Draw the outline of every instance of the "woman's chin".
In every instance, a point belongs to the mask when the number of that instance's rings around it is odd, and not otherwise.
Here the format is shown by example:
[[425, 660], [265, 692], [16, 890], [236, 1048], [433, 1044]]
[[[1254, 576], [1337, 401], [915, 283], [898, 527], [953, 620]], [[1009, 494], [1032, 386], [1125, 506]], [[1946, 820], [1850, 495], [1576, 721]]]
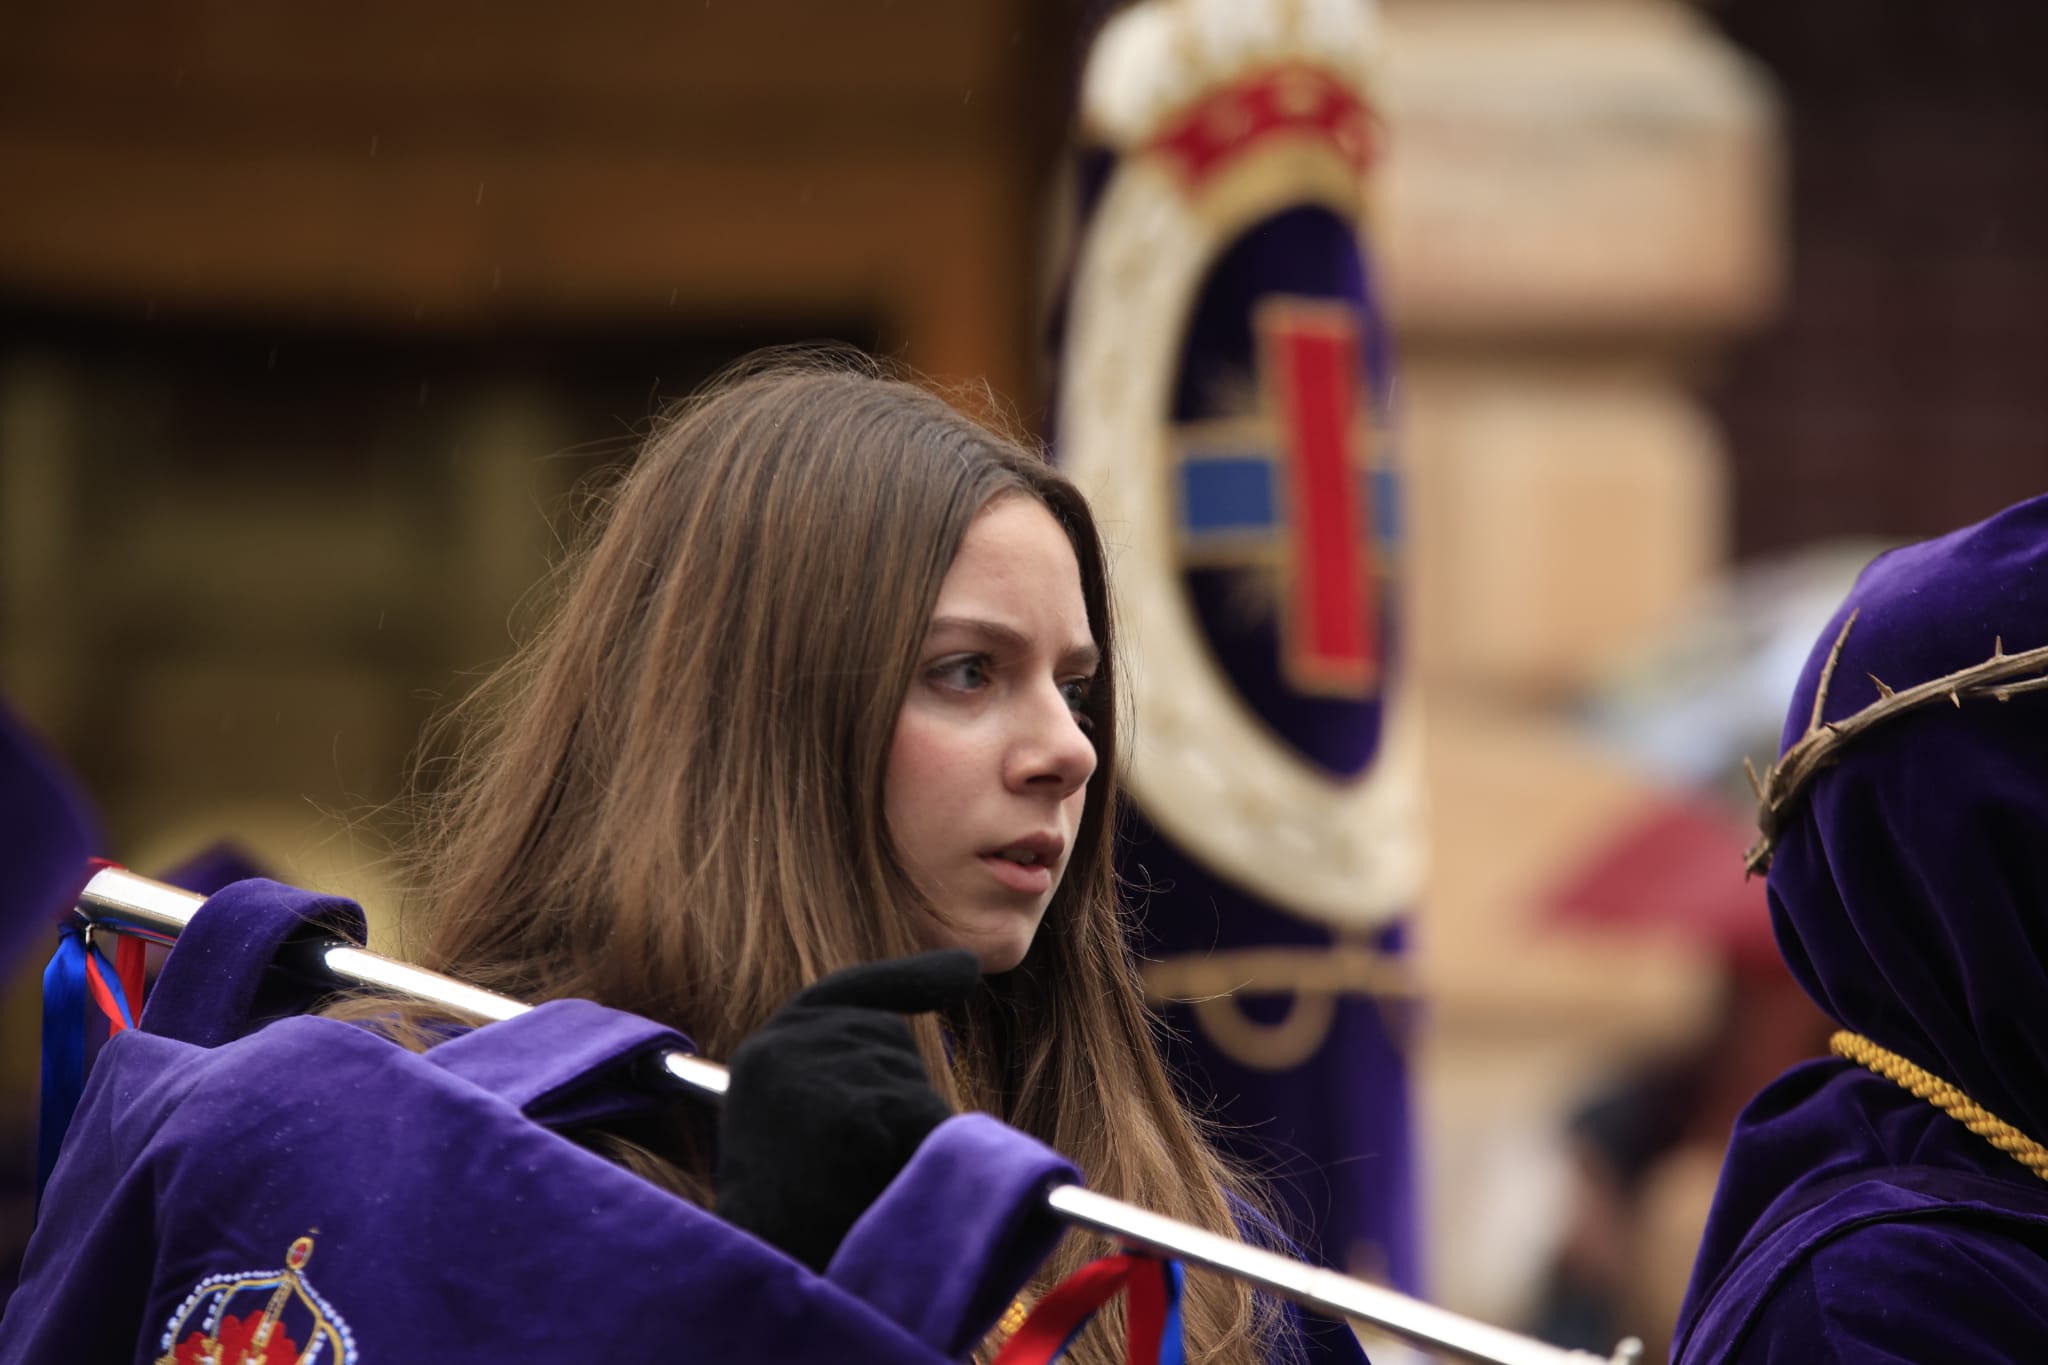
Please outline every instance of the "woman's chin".
[[974, 954], [983, 975], [995, 975], [1015, 970], [1026, 958], [1041, 926], [1042, 912], [1023, 916], [1005, 909], [994, 913], [977, 906], [974, 911], [956, 912], [948, 918], [933, 917], [925, 921], [919, 936], [927, 948], [956, 948]]
[[1026, 925], [1010, 922], [990, 925], [985, 932], [957, 932], [948, 936], [951, 941], [946, 945], [960, 948], [973, 953], [984, 976], [1002, 974], [1016, 969], [1028, 955], [1038, 926], [1036, 922]]
[[1028, 954], [1031, 941], [1027, 938], [1020, 942], [987, 943], [962, 945], [975, 953], [983, 976], [996, 975], [1011, 971], [1020, 965]]

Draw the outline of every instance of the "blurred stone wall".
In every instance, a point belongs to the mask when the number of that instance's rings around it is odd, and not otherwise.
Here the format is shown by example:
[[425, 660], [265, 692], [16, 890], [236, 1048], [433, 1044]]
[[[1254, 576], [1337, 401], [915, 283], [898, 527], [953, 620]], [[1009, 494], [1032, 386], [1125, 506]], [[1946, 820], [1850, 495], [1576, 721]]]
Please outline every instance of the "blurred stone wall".
[[317, 1], [270, 13], [222, 0], [166, 8], [86, 0], [13, 6], [0, 47], [0, 418], [0, 689], [66, 752], [104, 804], [115, 854], [148, 871], [231, 834], [284, 874], [378, 898], [376, 843], [423, 719], [508, 649], [512, 617], [559, 552], [557, 533], [573, 490], [629, 451], [660, 409], [726, 360], [768, 343], [834, 338], [901, 358], [944, 381], [979, 380], [1011, 400], [1029, 393], [1039, 324], [1033, 273], [1063, 118], [1070, 15], [1012, 0], [835, 3], [420, 6]]
[[1701, 365], [1770, 314], [1783, 267], [1779, 135], [1770, 85], [1688, 6], [1665, 0], [1397, 0], [1387, 7], [1386, 100], [1390, 147], [1378, 209], [1385, 272], [1400, 342], [1400, 427], [1411, 489], [1417, 653], [1427, 719], [1433, 873], [1416, 934], [1431, 1010], [1418, 1067], [1436, 1293], [1448, 1304], [1498, 1321], [1518, 1318], [1564, 1222], [1563, 1117], [1621, 1063], [1688, 1038], [1711, 1006], [1713, 968], [1682, 945], [1577, 939], [1537, 920], [1538, 897], [1655, 796], [1643, 779], [1578, 736], [1558, 706], [1619, 651], [1669, 619], [1727, 563], [1731, 540], [1730, 457], [1695, 388]]

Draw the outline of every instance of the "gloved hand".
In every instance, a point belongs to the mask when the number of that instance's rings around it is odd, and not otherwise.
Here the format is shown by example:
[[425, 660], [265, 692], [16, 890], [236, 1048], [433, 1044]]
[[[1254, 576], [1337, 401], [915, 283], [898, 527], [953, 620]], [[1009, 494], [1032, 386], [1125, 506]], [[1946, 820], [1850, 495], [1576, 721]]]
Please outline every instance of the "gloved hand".
[[805, 988], [736, 1048], [730, 1059], [730, 1084], [720, 1112], [714, 1212], [821, 1273], [849, 1229], [951, 1110], [935, 1090], [902, 1015], [941, 1009], [965, 1000], [980, 981], [976, 957], [962, 950], [945, 950], [844, 969]]

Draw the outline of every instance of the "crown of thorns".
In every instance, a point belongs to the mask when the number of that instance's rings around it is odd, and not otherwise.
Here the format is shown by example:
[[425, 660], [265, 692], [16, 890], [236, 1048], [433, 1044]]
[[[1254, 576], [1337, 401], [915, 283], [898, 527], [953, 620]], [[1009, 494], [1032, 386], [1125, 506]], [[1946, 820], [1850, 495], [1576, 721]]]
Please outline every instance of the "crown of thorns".
[[1835, 639], [1819, 680], [1807, 729], [1760, 778], [1747, 757], [1743, 764], [1759, 803], [1758, 821], [1761, 837], [1745, 853], [1745, 873], [1751, 875], [1768, 870], [1777, 838], [1791, 816], [1795, 802], [1821, 770], [1835, 762], [1839, 749], [1888, 719], [1945, 699], [1960, 709], [1964, 700], [1988, 697], [2002, 703], [2020, 694], [2048, 689], [2048, 645], [2013, 654], [2005, 653], [2001, 637], [1994, 637], [1993, 653], [1981, 662], [1898, 691], [1873, 674], [1868, 675], [1880, 694], [1877, 701], [1833, 723], [1821, 719], [1835, 670], [1858, 613], [1853, 609]]

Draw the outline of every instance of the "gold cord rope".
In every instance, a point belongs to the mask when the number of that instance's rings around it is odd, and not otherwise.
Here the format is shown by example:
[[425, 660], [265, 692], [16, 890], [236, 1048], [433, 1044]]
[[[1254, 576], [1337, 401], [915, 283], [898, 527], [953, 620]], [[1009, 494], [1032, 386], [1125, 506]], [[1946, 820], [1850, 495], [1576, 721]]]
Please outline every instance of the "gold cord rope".
[[992, 1333], [990, 1343], [991, 1347], [999, 1347], [1019, 1330], [1028, 1316], [1035, 1297], [1026, 1293], [1018, 1296], [1007, 1306]]
[[1833, 1033], [1829, 1047], [1837, 1055], [1862, 1066], [1937, 1107], [2044, 1180], [2048, 1180], [2048, 1148], [1983, 1108], [1957, 1087], [1861, 1035], [1847, 1030]]

